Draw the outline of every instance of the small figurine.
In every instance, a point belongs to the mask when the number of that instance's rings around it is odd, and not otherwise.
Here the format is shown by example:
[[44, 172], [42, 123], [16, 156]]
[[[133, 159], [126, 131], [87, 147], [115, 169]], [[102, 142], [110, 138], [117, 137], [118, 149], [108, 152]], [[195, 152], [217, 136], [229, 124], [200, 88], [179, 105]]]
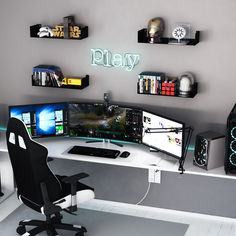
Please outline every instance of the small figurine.
[[48, 26], [44, 26], [40, 28], [38, 33], [36, 34], [40, 37], [45, 37], [45, 36], [49, 37], [53, 37], [53, 33], [52, 29]]
[[178, 43], [180, 43], [181, 38], [182, 39], [186, 36], [186, 32], [187, 33], [185, 28], [181, 26], [178, 26], [173, 30], [172, 35], [177, 41], [178, 39]]
[[181, 74], [179, 78], [179, 96], [184, 97], [190, 97], [193, 89], [193, 87], [195, 80], [193, 75], [191, 75], [193, 74], [189, 72], [185, 72]]
[[188, 44], [190, 35], [190, 31], [191, 27], [190, 24], [186, 23], [177, 23], [173, 26], [172, 33], [172, 37], [169, 42], [171, 44], [177, 44], [184, 45]]
[[156, 18], [154, 18], [149, 21], [147, 31], [147, 36], [149, 40], [150, 43], [153, 43], [160, 42], [164, 31], [164, 20], [162, 18], [158, 17]]

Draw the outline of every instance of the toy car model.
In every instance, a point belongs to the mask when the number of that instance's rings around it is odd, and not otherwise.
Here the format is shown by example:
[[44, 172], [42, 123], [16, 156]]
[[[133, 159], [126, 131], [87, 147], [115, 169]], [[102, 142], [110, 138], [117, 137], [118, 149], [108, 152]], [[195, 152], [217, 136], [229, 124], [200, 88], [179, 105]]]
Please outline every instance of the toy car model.
[[38, 33], [36, 34], [40, 37], [45, 37], [45, 36], [49, 37], [53, 37], [53, 32], [51, 28], [47, 26], [44, 26], [40, 28]]

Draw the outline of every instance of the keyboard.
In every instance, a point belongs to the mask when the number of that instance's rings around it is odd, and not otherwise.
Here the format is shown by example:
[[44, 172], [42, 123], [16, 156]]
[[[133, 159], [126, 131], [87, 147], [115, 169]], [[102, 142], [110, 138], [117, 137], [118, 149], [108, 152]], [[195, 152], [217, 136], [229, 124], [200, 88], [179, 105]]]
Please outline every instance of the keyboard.
[[74, 147], [67, 152], [71, 154], [82, 155], [95, 156], [99, 157], [115, 159], [116, 158], [119, 156], [120, 152], [119, 150], [108, 149], [102, 148], [97, 148], [85, 146], [72, 146]]

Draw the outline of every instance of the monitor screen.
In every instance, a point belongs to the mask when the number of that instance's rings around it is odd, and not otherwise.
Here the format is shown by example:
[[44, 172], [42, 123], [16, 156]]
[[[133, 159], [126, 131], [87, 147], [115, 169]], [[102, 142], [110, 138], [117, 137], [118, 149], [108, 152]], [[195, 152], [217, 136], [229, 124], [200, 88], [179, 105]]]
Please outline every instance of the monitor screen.
[[70, 136], [86, 137], [108, 139], [112, 139], [137, 143], [141, 143], [142, 139], [141, 137], [142, 133], [142, 114], [141, 110], [129, 108], [124, 107], [116, 105], [110, 105], [106, 106], [102, 104], [76, 103], [78, 104], [69, 104], [69, 130]]
[[14, 117], [22, 120], [25, 124], [28, 130], [32, 137], [36, 137], [56, 135], [56, 136], [68, 134], [67, 127], [67, 115], [68, 107], [67, 103], [57, 103], [53, 104], [42, 104], [34, 105], [12, 106], [9, 107], [9, 113], [10, 117]]
[[[143, 111], [143, 127], [142, 140], [143, 144], [147, 145], [151, 147], [164, 152], [178, 158], [181, 158], [183, 153], [184, 134], [183, 129], [184, 131], [184, 124], [173, 120], [156, 115], [149, 112]], [[176, 131], [174, 132], [169, 132], [171, 131]]]

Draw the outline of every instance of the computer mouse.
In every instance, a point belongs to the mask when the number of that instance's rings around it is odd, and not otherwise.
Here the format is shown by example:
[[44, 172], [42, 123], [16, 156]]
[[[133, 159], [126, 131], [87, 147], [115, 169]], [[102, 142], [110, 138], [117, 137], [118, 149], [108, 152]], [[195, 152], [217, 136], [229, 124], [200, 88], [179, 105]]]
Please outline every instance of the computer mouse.
[[121, 153], [120, 157], [125, 158], [126, 158], [131, 154], [127, 151], [125, 151]]

